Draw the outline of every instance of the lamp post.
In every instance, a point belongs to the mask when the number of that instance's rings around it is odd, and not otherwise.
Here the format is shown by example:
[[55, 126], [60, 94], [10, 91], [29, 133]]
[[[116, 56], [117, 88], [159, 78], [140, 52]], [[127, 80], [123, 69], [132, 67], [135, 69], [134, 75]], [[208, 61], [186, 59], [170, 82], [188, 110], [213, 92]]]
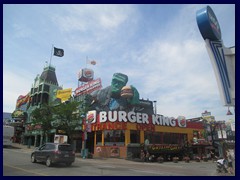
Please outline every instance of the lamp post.
[[87, 134], [86, 130], [86, 124], [85, 115], [83, 114], [80, 116], [82, 120], [82, 124], [83, 126], [84, 125], [85, 125], [84, 130], [83, 127], [82, 125], [82, 131], [83, 131], [82, 138], [82, 153], [81, 154], [83, 158], [86, 158], [86, 140], [87, 136], [86, 138]]
[[154, 102], [154, 110], [155, 112], [153, 113], [157, 114], [157, 110], [156, 103], [157, 101], [156, 100], [152, 102]]

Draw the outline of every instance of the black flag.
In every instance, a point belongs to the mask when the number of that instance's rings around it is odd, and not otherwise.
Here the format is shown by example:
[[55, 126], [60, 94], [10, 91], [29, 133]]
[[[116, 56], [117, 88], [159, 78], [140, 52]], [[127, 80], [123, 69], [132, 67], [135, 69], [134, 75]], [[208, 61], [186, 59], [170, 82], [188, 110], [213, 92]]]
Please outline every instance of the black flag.
[[64, 56], [64, 50], [63, 49], [55, 48], [54, 46], [54, 55], [60, 57]]

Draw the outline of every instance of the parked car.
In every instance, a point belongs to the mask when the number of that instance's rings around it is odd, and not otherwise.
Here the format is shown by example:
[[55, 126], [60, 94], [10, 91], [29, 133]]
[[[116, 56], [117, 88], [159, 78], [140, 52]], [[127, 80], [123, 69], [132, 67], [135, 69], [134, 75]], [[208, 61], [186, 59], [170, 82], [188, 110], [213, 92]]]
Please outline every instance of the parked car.
[[52, 143], [46, 143], [39, 147], [34, 150], [31, 154], [31, 162], [34, 163], [38, 161], [47, 163], [45, 165], [49, 167], [56, 163], [65, 163], [67, 167], [68, 166], [72, 166], [71, 165], [75, 160], [75, 153], [73, 150], [73, 149], [70, 144]]

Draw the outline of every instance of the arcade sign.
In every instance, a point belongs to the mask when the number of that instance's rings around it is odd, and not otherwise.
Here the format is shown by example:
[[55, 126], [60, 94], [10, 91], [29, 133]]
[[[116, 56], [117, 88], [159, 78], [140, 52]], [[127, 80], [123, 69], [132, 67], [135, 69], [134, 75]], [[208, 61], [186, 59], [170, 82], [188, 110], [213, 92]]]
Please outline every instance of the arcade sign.
[[208, 6], [204, 8], [197, 11], [196, 16], [198, 26], [202, 36], [204, 40], [207, 39], [215, 41], [221, 40], [221, 31], [220, 26], [216, 17], [213, 11], [210, 6]]

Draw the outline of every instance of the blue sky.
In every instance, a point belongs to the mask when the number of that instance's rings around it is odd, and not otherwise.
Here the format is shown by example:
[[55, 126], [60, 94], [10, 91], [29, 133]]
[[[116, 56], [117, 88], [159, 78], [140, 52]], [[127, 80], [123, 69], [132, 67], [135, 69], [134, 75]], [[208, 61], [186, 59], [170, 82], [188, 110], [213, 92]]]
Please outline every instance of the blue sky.
[[[69, 5], [43, 4], [39, 5], [15, 4], [3, 4], [3, 112], [13, 112], [19, 95], [25, 95], [29, 92], [35, 77], [43, 71], [46, 61], [50, 62], [52, 43], [55, 47], [64, 49], [64, 57], [53, 56], [51, 64], [56, 67], [56, 72], [59, 84], [66, 88], [76, 89], [78, 85], [77, 76], [79, 69], [87, 67], [94, 69], [95, 78], [101, 77], [103, 87], [110, 85], [113, 73], [120, 72], [129, 76], [128, 85], [133, 85], [138, 89], [141, 99], [157, 100], [157, 113], [176, 118], [181, 114], [187, 118], [199, 117], [206, 110], [210, 111], [217, 120], [235, 119], [235, 115], [226, 116], [227, 108], [222, 105], [216, 79], [205, 45], [197, 26], [196, 19], [196, 11], [206, 6], [206, 4], [172, 4], [114, 5], [101, 4], [93, 5], [73, 4]], [[221, 27], [223, 43], [227, 47], [235, 46], [235, 5], [221, 4], [207, 4], [212, 7]], [[86, 57], [90, 60], [94, 59], [98, 63], [94, 66], [86, 65]]]

